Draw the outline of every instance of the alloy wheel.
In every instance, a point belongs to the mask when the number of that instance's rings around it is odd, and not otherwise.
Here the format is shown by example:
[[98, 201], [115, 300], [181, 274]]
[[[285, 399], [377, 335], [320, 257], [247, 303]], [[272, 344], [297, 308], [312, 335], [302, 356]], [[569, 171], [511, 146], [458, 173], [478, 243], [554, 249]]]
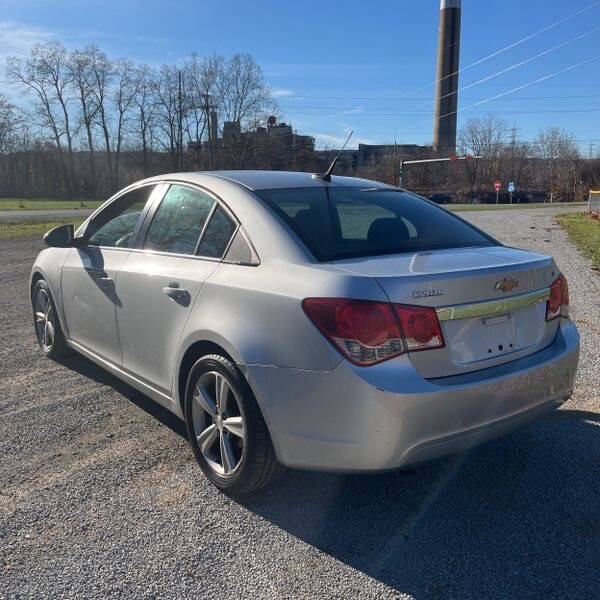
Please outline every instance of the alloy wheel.
[[53, 346], [55, 334], [54, 319], [54, 313], [48, 292], [44, 288], [40, 288], [37, 293], [35, 307], [35, 325], [37, 337], [45, 352], [50, 352]]
[[193, 428], [201, 453], [212, 470], [222, 477], [230, 477], [236, 472], [242, 460], [246, 435], [246, 428], [239, 398], [237, 393], [222, 374], [215, 371], [210, 371], [202, 375], [198, 380], [194, 388], [192, 412], [193, 422]]

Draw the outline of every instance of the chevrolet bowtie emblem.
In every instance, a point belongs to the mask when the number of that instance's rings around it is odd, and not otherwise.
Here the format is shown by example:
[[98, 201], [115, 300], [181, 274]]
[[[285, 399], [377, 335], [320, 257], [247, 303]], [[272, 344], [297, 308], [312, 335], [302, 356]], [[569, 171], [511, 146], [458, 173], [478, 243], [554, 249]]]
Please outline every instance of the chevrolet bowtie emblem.
[[509, 292], [519, 286], [519, 281], [514, 279], [504, 279], [498, 282], [497, 282], [495, 286], [495, 290], [505, 292]]

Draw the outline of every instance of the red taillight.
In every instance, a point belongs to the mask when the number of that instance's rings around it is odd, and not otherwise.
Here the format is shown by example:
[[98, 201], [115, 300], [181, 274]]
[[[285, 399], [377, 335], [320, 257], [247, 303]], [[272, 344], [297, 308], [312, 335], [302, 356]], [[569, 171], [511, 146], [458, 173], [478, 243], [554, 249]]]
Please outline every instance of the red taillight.
[[546, 320], [549, 321], [561, 316], [568, 316], [569, 295], [567, 279], [561, 274], [557, 280], [550, 286], [550, 296], [547, 302], [546, 316]]
[[302, 306], [307, 315], [338, 350], [354, 364], [365, 366], [374, 364], [400, 355], [408, 351], [417, 351], [442, 347], [444, 343], [442, 334], [435, 310], [430, 308], [396, 305], [382, 302], [329, 298], [308, 298], [303, 301]]
[[303, 301], [302, 305], [306, 314], [343, 355], [355, 364], [364, 366], [383, 361], [403, 353], [404, 349], [397, 323], [390, 305], [386, 303], [355, 300], [327, 298], [308, 298]]
[[419, 351], [444, 347], [444, 340], [439, 321], [435, 310], [428, 307], [398, 305], [394, 305], [395, 311], [398, 318], [406, 347], [408, 351]]

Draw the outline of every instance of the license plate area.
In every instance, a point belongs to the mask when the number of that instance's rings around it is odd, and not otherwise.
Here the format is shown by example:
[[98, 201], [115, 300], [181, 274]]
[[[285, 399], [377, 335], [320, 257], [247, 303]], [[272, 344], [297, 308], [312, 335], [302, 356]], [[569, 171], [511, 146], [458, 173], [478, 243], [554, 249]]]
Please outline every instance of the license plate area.
[[492, 357], [519, 350], [515, 332], [515, 322], [512, 314], [502, 315], [502, 316], [486, 318], [482, 319], [481, 323], [487, 348], [486, 352], [488, 357]]
[[511, 355], [520, 353], [539, 344], [544, 336], [547, 324], [545, 320], [545, 304], [541, 302], [535, 305], [503, 314], [493, 316], [464, 318], [444, 321], [442, 327], [446, 342], [446, 350], [449, 360], [456, 366], [464, 367], [487, 361], [510, 360]]

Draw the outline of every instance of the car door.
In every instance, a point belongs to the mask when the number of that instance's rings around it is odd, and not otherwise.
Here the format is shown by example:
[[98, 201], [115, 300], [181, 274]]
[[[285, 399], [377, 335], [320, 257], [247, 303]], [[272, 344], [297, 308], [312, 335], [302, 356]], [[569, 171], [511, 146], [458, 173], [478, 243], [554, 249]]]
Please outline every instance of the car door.
[[118, 271], [128, 256], [132, 240], [140, 226], [151, 197], [162, 186], [151, 185], [140, 187], [121, 195], [98, 213], [89, 221], [82, 235], [86, 245], [71, 249], [62, 267], [61, 284], [67, 330], [69, 339], [103, 358], [120, 365], [122, 361], [121, 346], [117, 327], [116, 308], [121, 303], [117, 280]]
[[172, 184], [140, 233], [140, 240], [121, 266], [119, 276], [119, 303], [117, 307], [117, 320], [123, 351], [123, 365], [125, 369], [159, 391], [167, 394], [171, 393], [174, 362], [184, 328], [203, 283], [217, 267], [237, 226], [236, 222], [211, 194], [201, 189], [179, 184]]

